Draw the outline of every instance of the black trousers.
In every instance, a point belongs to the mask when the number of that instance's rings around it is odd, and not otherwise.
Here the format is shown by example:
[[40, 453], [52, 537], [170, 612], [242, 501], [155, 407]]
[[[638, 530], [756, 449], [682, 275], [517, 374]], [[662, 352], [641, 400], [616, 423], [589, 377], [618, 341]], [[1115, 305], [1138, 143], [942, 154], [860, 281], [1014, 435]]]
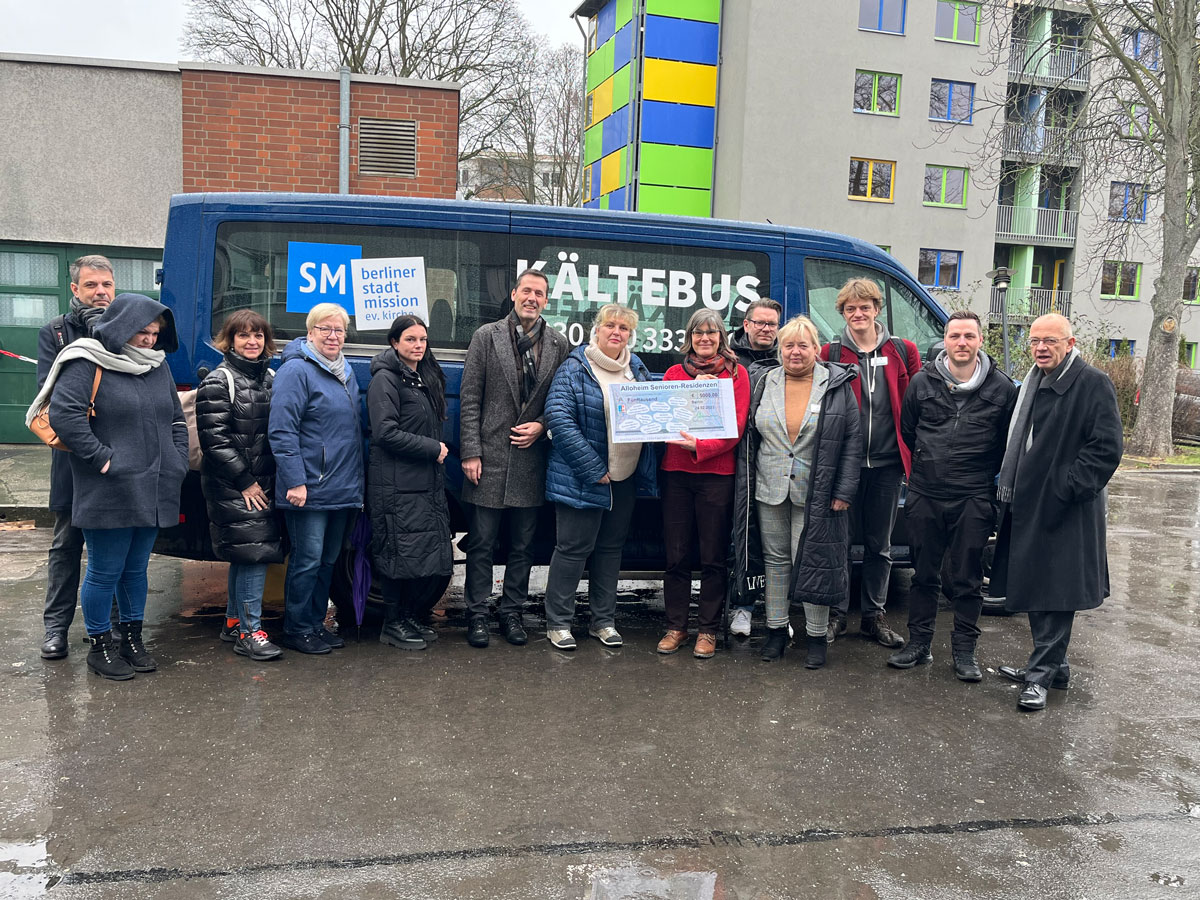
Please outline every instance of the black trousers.
[[698, 629], [699, 633], [716, 634], [720, 624], [728, 578], [727, 563], [731, 538], [734, 475], [665, 471], [662, 498], [666, 565], [663, 580], [665, 610], [668, 629], [686, 631], [691, 596], [693, 547], [698, 547], [701, 572], [701, 582], [698, 606]]
[[1069, 667], [1066, 656], [1074, 619], [1075, 611], [1063, 611], [1043, 612], [1029, 611], [1028, 616], [1034, 647], [1027, 664], [1026, 681], [1049, 687], [1056, 674], [1069, 679]]
[[491, 508], [473, 505], [468, 505], [469, 527], [465, 550], [466, 555], [464, 595], [469, 618], [488, 615], [493, 575], [493, 554], [502, 526], [507, 522], [510, 546], [498, 611], [501, 615], [512, 612], [520, 613], [526, 604], [533, 556], [532, 547], [538, 520], [539, 508]]
[[949, 549], [949, 592], [954, 610], [953, 651], [973, 651], [980, 632], [978, 622], [982, 609], [982, 553], [992, 532], [994, 514], [991, 498], [984, 496], [941, 501], [915, 492], [910, 488], [906, 499], [905, 513], [915, 570], [909, 601], [909, 638], [915, 643], [929, 644], [934, 632], [943, 560]]
[[[860, 611], [863, 619], [874, 618], [884, 612], [891, 569], [891, 536], [898, 508], [898, 504], [904, 473], [903, 466], [898, 463], [890, 466], [861, 468], [857, 497], [850, 509], [851, 543], [863, 543], [863, 556], [861, 579]], [[838, 605], [838, 609], [843, 617], [847, 616], [851, 600], [848, 593]]]

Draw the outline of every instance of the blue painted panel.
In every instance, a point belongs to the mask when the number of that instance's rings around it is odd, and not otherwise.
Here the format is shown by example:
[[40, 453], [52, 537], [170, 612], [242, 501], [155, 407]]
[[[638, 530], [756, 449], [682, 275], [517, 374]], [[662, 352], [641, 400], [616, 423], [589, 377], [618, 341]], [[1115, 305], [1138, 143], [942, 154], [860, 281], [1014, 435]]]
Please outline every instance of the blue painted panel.
[[584, 202], [584, 207], [590, 209], [600, 209], [600, 203], [599, 199], [595, 199]]
[[644, 101], [640, 137], [642, 142], [706, 148], [713, 148], [715, 117], [715, 108], [651, 101]]
[[616, 0], [610, 0], [599, 12], [597, 18], [597, 46], [602, 45], [616, 32]]
[[631, 20], [617, 32], [614, 44], [614, 60], [613, 67], [615, 72], [631, 61], [633, 56], [635, 31], [634, 26], [635, 20]]
[[602, 124], [602, 156], [605, 156], [629, 144], [630, 120], [630, 107], [627, 105], [604, 120]]
[[609, 197], [609, 210], [626, 210], [627, 185], [612, 191]]
[[719, 26], [713, 23], [646, 15], [645, 20], [644, 53], [646, 57], [713, 65], [717, 65], [719, 52]]

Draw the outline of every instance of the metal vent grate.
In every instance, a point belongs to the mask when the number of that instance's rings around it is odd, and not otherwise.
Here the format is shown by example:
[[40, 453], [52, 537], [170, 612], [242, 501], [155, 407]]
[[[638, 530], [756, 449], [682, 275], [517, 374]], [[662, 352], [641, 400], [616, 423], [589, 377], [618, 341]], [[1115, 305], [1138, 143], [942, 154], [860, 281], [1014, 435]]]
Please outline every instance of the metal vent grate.
[[412, 120], [394, 120], [370, 118], [359, 118], [359, 140], [358, 167], [361, 174], [416, 177], [416, 122]]

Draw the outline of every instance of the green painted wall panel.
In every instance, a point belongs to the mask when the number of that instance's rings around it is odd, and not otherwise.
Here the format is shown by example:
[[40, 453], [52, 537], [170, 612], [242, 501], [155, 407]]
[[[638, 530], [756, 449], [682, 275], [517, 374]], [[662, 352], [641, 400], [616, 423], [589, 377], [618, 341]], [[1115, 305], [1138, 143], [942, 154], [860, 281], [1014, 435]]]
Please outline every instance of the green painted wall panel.
[[610, 194], [605, 194], [600, 197], [600, 209], [606, 210], [610, 208]]
[[589, 165], [598, 160], [602, 154], [602, 123], [599, 123], [588, 129], [585, 133], [584, 164]]
[[633, 0], [616, 0], [616, 13], [615, 26], [618, 31], [627, 23], [632, 20], [633, 10]]
[[644, 212], [709, 217], [711, 208], [711, 191], [640, 184], [638, 192], [638, 210]]
[[658, 15], [716, 23], [719, 22], [720, 6], [720, 0], [646, 0], [646, 13], [650, 15]]
[[588, 58], [587, 77], [587, 91], [591, 91], [613, 74], [615, 41], [611, 37]]
[[630, 97], [630, 75], [633, 68], [631, 64], [626, 64], [613, 76], [612, 99], [612, 107], [614, 111], [628, 105]]
[[640, 180], [642, 184], [708, 189], [712, 189], [713, 169], [713, 153], [711, 149], [672, 146], [656, 144], [642, 144], [640, 150]]

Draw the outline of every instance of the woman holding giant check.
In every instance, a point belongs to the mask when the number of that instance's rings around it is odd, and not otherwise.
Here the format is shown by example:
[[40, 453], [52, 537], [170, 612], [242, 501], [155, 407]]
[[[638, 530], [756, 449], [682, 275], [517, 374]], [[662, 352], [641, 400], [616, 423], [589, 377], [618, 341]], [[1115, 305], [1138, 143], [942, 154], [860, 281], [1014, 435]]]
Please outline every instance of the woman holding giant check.
[[556, 544], [549, 569], [545, 600], [548, 639], [560, 650], [575, 650], [576, 643], [570, 629], [574, 618], [576, 590], [589, 557], [590, 634], [609, 647], [621, 646], [622, 638], [615, 628], [616, 591], [622, 552], [638, 491], [656, 496], [656, 459], [652, 445], [638, 442], [614, 443], [611, 438], [611, 384], [650, 380], [649, 370], [628, 347], [639, 321], [636, 311], [610, 303], [598, 309], [589, 345], [575, 349], [561, 364], [549, 388], [543, 417], [552, 442], [546, 477], [546, 497], [556, 504], [557, 531]]

